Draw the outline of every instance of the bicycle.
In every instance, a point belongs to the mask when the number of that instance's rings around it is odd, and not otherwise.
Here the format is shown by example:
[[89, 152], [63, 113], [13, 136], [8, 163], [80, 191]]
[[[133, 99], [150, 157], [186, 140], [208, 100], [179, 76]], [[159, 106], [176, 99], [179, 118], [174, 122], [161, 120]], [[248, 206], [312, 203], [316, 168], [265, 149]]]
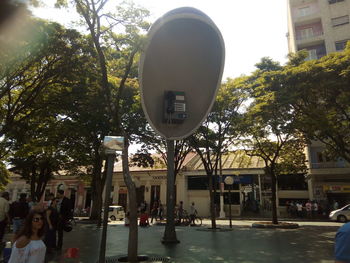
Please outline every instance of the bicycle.
[[192, 220], [191, 221], [191, 216], [189, 215], [188, 214], [186, 210], [183, 210], [183, 220], [185, 220], [181, 223], [184, 224], [186, 226], [190, 225], [193, 226], [201, 226], [202, 224], [202, 218], [196, 215], [195, 216], [194, 220], [194, 224], [191, 224]]

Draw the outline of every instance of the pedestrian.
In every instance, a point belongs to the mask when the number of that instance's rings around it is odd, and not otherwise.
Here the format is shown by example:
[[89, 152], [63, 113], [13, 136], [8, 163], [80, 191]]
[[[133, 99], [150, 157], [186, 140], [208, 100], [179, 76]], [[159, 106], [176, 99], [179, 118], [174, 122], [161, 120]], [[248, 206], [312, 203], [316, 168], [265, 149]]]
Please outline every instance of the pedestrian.
[[307, 219], [308, 217], [309, 219], [311, 218], [312, 208], [312, 204], [310, 200], [308, 200], [305, 205]]
[[57, 209], [57, 203], [58, 199], [55, 198], [51, 200], [50, 205], [45, 212], [45, 216], [47, 221], [46, 231], [45, 238], [45, 245], [46, 243], [48, 253], [52, 253], [53, 251], [56, 247], [57, 225], [58, 225], [59, 215]]
[[0, 198], [0, 243], [2, 243], [5, 232], [6, 227], [8, 222], [10, 222], [9, 211], [9, 193], [7, 192], [3, 192]]
[[350, 222], [348, 222], [338, 229], [338, 230], [335, 237], [335, 263], [349, 263], [350, 261]]
[[195, 225], [195, 219], [197, 215], [197, 211], [195, 207], [195, 203], [193, 201], [190, 207], [190, 225]]
[[163, 206], [160, 202], [159, 205], [157, 213], [157, 217], [160, 219], [158, 220], [163, 220]]
[[33, 200], [32, 196], [28, 196], [27, 201], [29, 208], [29, 210], [33, 209], [36, 205], [36, 204]]
[[130, 214], [131, 213], [127, 212], [124, 219], [124, 226], [129, 226], [130, 224], [130, 219], [129, 216], [130, 218]]
[[61, 250], [63, 245], [63, 231], [64, 227], [72, 217], [72, 208], [70, 199], [64, 196], [64, 190], [59, 189], [57, 192], [57, 199], [58, 197], [57, 208], [59, 216], [59, 217], [57, 225], [57, 249]]
[[139, 224], [142, 228], [143, 227], [149, 226], [149, 217], [146, 211], [147, 210], [143, 210], [144, 211], [141, 211]]
[[20, 231], [15, 238], [15, 242], [12, 248], [11, 256], [8, 263], [23, 263], [21, 262], [30, 263], [44, 263], [46, 250], [46, 246], [42, 240], [44, 233], [44, 214], [41, 212], [36, 210], [32, 210], [25, 219], [23, 227]]
[[317, 218], [318, 214], [319, 207], [317, 201], [314, 201], [312, 205], [312, 216], [314, 219]]
[[298, 201], [296, 204], [297, 210], [297, 216], [300, 218], [304, 217], [302, 216], [303, 208], [302, 204]]
[[183, 206], [183, 201], [180, 201], [178, 209], [178, 223], [181, 224], [183, 216], [184, 211]]
[[153, 219], [155, 219], [156, 222], [157, 218], [158, 208], [156, 203], [156, 201], [153, 205], [153, 207], [151, 211], [151, 223], [153, 223]]
[[53, 193], [49, 193], [48, 197], [47, 208], [50, 207], [52, 200], [56, 198], [55, 197]]
[[14, 202], [10, 205], [9, 212], [10, 219], [12, 220], [13, 226], [13, 233], [17, 234], [23, 224], [23, 223], [29, 212], [29, 206], [27, 202], [27, 196], [25, 193], [21, 193], [20, 196], [19, 200]]

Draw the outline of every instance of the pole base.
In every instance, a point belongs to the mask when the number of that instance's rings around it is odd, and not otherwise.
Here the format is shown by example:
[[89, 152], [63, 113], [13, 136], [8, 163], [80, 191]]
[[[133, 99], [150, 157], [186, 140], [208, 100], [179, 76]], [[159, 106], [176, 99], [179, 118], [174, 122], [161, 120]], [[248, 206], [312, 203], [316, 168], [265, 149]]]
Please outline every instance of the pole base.
[[225, 219], [226, 217], [226, 216], [224, 211], [220, 211], [219, 218], [221, 219]]
[[181, 242], [175, 238], [165, 238], [163, 237], [161, 241], [162, 244], [168, 245], [177, 244]]

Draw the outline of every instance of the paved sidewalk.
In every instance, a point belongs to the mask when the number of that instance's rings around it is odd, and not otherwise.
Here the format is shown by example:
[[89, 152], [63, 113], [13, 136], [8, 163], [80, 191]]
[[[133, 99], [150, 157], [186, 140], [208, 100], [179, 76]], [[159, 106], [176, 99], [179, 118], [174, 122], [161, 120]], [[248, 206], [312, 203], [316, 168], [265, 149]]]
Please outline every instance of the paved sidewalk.
[[[169, 256], [173, 262], [185, 263], [214, 262], [226, 263], [233, 262], [278, 262], [293, 263], [297, 262], [328, 263], [334, 262], [333, 257], [334, 236], [341, 223], [326, 223], [308, 222], [303, 222], [300, 228], [291, 230], [273, 229], [257, 229], [249, 227], [253, 221], [233, 221], [233, 231], [223, 232], [199, 231], [208, 229], [209, 225], [198, 227], [176, 227], [176, 234], [181, 243], [171, 246], [165, 246], [160, 242], [164, 232], [164, 226], [153, 226], [146, 228], [139, 228], [139, 254], [162, 256]], [[96, 263], [98, 259], [101, 230], [94, 225], [84, 224], [78, 224], [71, 233], [65, 233], [64, 247], [78, 247], [80, 251], [80, 262], [87, 263]], [[108, 226], [107, 256], [116, 256], [125, 255], [127, 251], [128, 235], [128, 228], [123, 226], [119, 221]], [[54, 263], [60, 262], [60, 255], [56, 254], [49, 262]], [[217, 225], [226, 224], [221, 228], [227, 228], [228, 221], [219, 220]], [[63, 262], [75, 262], [65, 260]], [[209, 224], [205, 219], [204, 223]]]

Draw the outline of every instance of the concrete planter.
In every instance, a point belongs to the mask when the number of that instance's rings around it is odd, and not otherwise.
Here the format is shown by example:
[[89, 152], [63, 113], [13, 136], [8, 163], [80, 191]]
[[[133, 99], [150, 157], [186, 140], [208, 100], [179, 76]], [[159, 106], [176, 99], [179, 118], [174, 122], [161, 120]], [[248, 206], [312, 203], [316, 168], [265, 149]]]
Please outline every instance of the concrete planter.
[[270, 222], [255, 222], [257, 223], [253, 223], [252, 226], [254, 228], [262, 228], [283, 229], [294, 229], [299, 228], [299, 225], [295, 223], [284, 222], [280, 222], [277, 224], [273, 224]]

